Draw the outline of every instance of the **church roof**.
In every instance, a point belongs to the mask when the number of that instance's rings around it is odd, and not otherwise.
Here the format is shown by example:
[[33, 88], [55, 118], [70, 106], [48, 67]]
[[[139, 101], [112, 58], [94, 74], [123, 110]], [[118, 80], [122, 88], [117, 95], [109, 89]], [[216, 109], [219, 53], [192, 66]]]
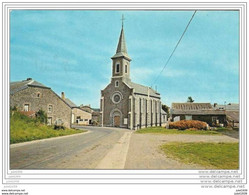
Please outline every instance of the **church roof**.
[[160, 97], [160, 93], [157, 92], [153, 89], [147, 86], [145, 86], [129, 81], [125, 81], [125, 83], [126, 83], [128, 87], [133, 88], [135, 91], [135, 93], [145, 95], [147, 96], [148, 95], [155, 97], [161, 98]]
[[28, 88], [29, 86], [33, 87], [37, 87], [50, 89], [50, 88], [44, 85], [43, 84], [36, 81], [30, 78], [29, 78], [26, 80], [14, 82], [11, 82], [10, 85], [10, 94], [13, 94], [24, 89]]
[[114, 58], [123, 57], [128, 58], [126, 59], [131, 60], [131, 58], [129, 56], [127, 51], [125, 39], [123, 25], [122, 27], [119, 39], [118, 45], [116, 50], [116, 54], [112, 57], [112, 59]]

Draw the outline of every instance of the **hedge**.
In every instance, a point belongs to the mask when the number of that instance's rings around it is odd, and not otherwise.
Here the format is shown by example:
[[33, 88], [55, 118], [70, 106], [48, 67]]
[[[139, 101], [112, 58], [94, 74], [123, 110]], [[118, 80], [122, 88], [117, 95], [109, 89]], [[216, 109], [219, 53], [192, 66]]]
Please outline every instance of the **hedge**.
[[169, 129], [177, 129], [181, 130], [190, 129], [195, 129], [199, 130], [203, 129], [206, 130], [207, 128], [207, 123], [205, 122], [200, 121], [196, 120], [182, 120], [178, 121], [169, 123]]

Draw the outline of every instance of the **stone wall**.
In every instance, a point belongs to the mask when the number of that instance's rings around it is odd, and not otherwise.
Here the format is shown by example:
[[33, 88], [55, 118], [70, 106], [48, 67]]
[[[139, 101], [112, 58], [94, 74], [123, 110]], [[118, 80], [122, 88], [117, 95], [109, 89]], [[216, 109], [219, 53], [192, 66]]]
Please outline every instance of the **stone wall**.
[[[111, 83], [101, 92], [102, 99], [101, 100], [101, 112], [103, 120], [103, 126], [113, 126], [113, 118], [112, 116], [114, 111], [121, 112], [121, 127], [132, 129], [138, 129], [153, 126], [161, 126], [161, 103], [160, 98], [144, 95], [133, 93], [133, 89], [130, 89], [127, 85], [122, 82], [122, 78], [113, 78]], [[122, 100], [117, 104], [113, 103], [112, 97], [115, 92], [120, 92], [122, 95]], [[119, 87], [115, 87], [115, 82], [119, 80]], [[125, 119], [127, 122], [127, 124], [124, 124]]]
[[[113, 126], [113, 119], [111, 115], [116, 111], [117, 112], [121, 112], [120, 122], [120, 126], [128, 129], [128, 125], [129, 124], [124, 124], [124, 120], [127, 119], [127, 123], [128, 123], [128, 113], [129, 107], [128, 109], [129, 103], [129, 96], [131, 93], [131, 89], [130, 89], [123, 83], [121, 78], [115, 78], [117, 79], [112, 79], [112, 81], [105, 89], [101, 91], [102, 100], [101, 104], [102, 108], [103, 124], [105, 126]], [[115, 104], [112, 99], [114, 93], [120, 93], [121, 95], [121, 100], [119, 103]], [[118, 81], [120, 86], [116, 87], [115, 86], [115, 82]]]
[[71, 120], [71, 114], [72, 112], [70, 107], [57, 95], [50, 89], [37, 87], [31, 87], [31, 86], [26, 89], [19, 91], [12, 95], [10, 95], [10, 106], [12, 107], [16, 106], [19, 110], [23, 111], [24, 110], [24, 106], [25, 104], [29, 105], [29, 110], [37, 112], [40, 109], [44, 110], [47, 114], [48, 118], [52, 118], [52, 124], [54, 124], [56, 120], [61, 119], [63, 122], [65, 127], [70, 128]]
[[137, 129], [154, 126], [160, 126], [161, 122], [160, 115], [161, 117], [161, 103], [159, 98], [155, 98], [150, 96], [139, 95], [135, 94], [133, 97], [133, 111], [135, 116], [133, 120], [134, 120], [133, 125], [133, 129]]

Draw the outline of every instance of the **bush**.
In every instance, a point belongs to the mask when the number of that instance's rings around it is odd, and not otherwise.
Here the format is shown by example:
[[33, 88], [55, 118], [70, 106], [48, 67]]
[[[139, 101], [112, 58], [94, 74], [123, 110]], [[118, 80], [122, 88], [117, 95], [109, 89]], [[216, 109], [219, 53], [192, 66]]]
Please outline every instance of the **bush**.
[[35, 116], [36, 114], [36, 118], [40, 123], [47, 124], [47, 114], [45, 113], [46, 112], [40, 109], [38, 112], [36, 112]]
[[205, 122], [200, 121], [196, 120], [179, 120], [181, 121], [173, 122], [169, 123], [169, 129], [177, 129], [181, 130], [190, 129], [194, 130], [195, 129], [199, 130], [203, 129], [206, 130], [207, 128], [207, 123]]

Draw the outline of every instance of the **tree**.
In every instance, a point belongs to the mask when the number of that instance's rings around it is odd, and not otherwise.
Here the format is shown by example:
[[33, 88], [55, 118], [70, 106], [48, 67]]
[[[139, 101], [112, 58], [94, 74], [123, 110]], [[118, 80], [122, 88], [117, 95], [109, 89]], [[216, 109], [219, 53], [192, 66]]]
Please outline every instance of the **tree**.
[[47, 122], [47, 114], [45, 113], [46, 112], [40, 109], [38, 112], [37, 111], [35, 115], [37, 120], [41, 123], [42, 123], [46, 124]]
[[162, 109], [166, 112], [168, 117], [169, 117], [169, 109], [171, 108], [166, 105], [162, 104]]
[[194, 101], [190, 95], [187, 100], [187, 102], [193, 103]]

